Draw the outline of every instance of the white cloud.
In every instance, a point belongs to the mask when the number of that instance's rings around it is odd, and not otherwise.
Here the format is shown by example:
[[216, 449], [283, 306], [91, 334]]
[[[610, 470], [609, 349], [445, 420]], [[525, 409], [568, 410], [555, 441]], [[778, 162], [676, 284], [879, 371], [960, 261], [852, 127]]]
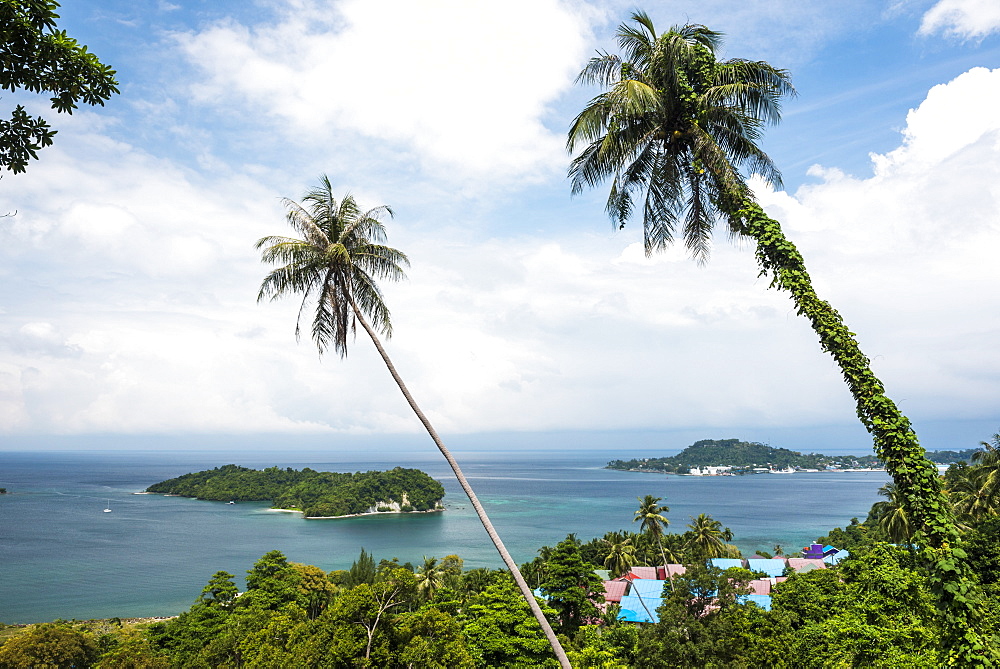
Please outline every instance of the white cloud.
[[[849, 420], [854, 411], [839, 373], [787, 299], [758, 278], [752, 249], [720, 242], [708, 267], [698, 268], [680, 248], [646, 259], [634, 228], [601, 237], [600, 197], [594, 197], [594, 235], [544, 232], [544, 219], [570, 216], [562, 177], [523, 191], [533, 197], [517, 209], [537, 217], [527, 224], [504, 212], [502, 198], [475, 199], [458, 220], [441, 220], [440, 209], [455, 210], [453, 182], [438, 171], [443, 164], [463, 174], [481, 171], [491, 151], [506, 176], [544, 169], [561, 149], [543, 127], [548, 94], [578, 68], [581, 26], [556, 3], [540, 6], [566, 58], [542, 73], [527, 72], [525, 62], [549, 63], [527, 23], [522, 46], [500, 14], [479, 15], [498, 29], [477, 42], [512, 62], [496, 65], [465, 41], [466, 60], [453, 62], [402, 29], [403, 18], [420, 25], [410, 33], [433, 36], [449, 27], [419, 24], [452, 6], [454, 16], [468, 17], [474, 6], [431, 5], [422, 18], [377, 2], [387, 33], [401, 51], [373, 49], [362, 58], [343, 55], [377, 39], [369, 6], [351, 2], [323, 18], [312, 13], [330, 6], [304, 1], [272, 28], [250, 30], [230, 23], [180, 38], [191, 57], [221, 60], [204, 90], [234, 89], [301, 131], [316, 130], [318, 152], [334, 129], [376, 135], [432, 160], [433, 171], [373, 158], [373, 168], [397, 175], [411, 169], [420, 194], [404, 208], [378, 191], [356, 194], [361, 202], [398, 205], [388, 241], [406, 251], [414, 262], [410, 282], [385, 288], [397, 329], [389, 351], [422, 406], [443, 432], [561, 428], [668, 428], [719, 425], [805, 425]], [[281, 232], [280, 183], [310, 184], [295, 164], [279, 175], [257, 167], [236, 168], [208, 154], [201, 174], [102, 135], [105, 129], [81, 111], [28, 174], [0, 180], [0, 211], [20, 210], [0, 231], [0, 277], [6, 289], [0, 320], [0, 432], [299, 431], [388, 432], [420, 429], [369, 343], [360, 336], [346, 361], [331, 356], [319, 361], [309, 340], [294, 344], [295, 300], [257, 306], [255, 290], [264, 272], [252, 247], [259, 236]], [[816, 166], [816, 183], [793, 193], [759, 192], [803, 251], [820, 293], [842, 311], [896, 401], [924, 420], [993, 414], [1000, 389], [1000, 298], [994, 288], [1000, 281], [1000, 160], [997, 71], [976, 69], [930, 91], [925, 102], [908, 115], [899, 148], [873, 157], [876, 173], [864, 180]], [[447, 84], [465, 78], [472, 91], [456, 103], [492, 134], [440, 106]], [[499, 232], [484, 240], [470, 220]], [[374, 81], [375, 97], [357, 92]]]
[[561, 132], [552, 132], [544, 126], [549, 105], [569, 87], [583, 59], [588, 31], [585, 7], [574, 8], [559, 0], [514, 0], [503, 3], [473, 3], [454, 0], [415, 3], [404, 0], [304, 0], [287, 4], [286, 13], [273, 25], [248, 27], [228, 21], [197, 32], [175, 36], [186, 57], [206, 70], [209, 79], [194, 90], [205, 103], [233, 105], [233, 94], [243, 96], [255, 106], [286, 121], [288, 137], [313, 142], [346, 129], [363, 135], [369, 144], [373, 139], [403, 146], [402, 162], [418, 157], [446, 178], [527, 176], [564, 167]]
[[993, 0], [940, 0], [924, 14], [919, 30], [920, 34], [927, 35], [942, 33], [949, 36], [965, 39], [981, 38], [995, 32], [1000, 32], [1000, 4]]
[[974, 69], [945, 84], [934, 87], [920, 106], [909, 113], [901, 147], [882, 155], [873, 155], [874, 177], [859, 180], [831, 170], [813, 170], [823, 182], [802, 188], [795, 195], [762, 193], [762, 199], [786, 223], [822, 290], [842, 310], [894, 397], [934, 417], [974, 415], [976, 411], [988, 413], [1000, 389], [1000, 358], [989, 341], [1000, 335], [1000, 298], [993, 288], [1000, 283], [1000, 270], [995, 260], [1000, 251], [1000, 122], [988, 111], [1000, 101], [1000, 70]]

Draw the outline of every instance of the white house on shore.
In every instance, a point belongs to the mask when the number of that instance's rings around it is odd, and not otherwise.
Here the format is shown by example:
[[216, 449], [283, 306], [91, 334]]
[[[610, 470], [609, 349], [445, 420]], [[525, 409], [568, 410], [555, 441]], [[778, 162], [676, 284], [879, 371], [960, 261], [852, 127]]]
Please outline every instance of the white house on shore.
[[730, 466], [707, 466], [705, 467], [694, 467], [689, 470], [689, 474], [695, 476], [718, 476], [728, 472], [733, 468]]

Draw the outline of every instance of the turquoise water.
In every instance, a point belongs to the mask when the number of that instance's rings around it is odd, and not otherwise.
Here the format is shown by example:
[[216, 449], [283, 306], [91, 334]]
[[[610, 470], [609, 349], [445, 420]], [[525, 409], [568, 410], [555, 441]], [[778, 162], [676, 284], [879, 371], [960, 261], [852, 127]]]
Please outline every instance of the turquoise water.
[[[499, 558], [443, 460], [334, 461], [312, 453], [283, 452], [280, 456], [171, 452], [0, 453], [0, 485], [13, 493], [0, 497], [0, 621], [7, 623], [78, 618], [171, 615], [187, 609], [214, 572], [222, 569], [240, 576], [266, 551], [278, 548], [293, 561], [314, 564], [326, 570], [347, 568], [363, 547], [377, 557], [417, 562], [425, 556], [461, 555], [467, 567], [500, 567]], [[664, 498], [672, 528], [682, 531], [692, 515], [708, 513], [733, 530], [744, 553], [780, 545], [797, 548], [855, 516], [864, 517], [888, 475], [879, 472], [825, 473], [696, 478], [602, 470], [607, 461], [623, 454], [615, 452], [498, 454], [457, 453], [466, 474], [516, 561], [532, 559], [540, 545], [553, 544], [572, 531], [585, 540], [612, 530], [631, 528], [638, 497], [649, 493]], [[306, 522], [296, 515], [269, 511], [265, 503], [228, 504], [154, 495], [133, 495], [156, 481], [232, 462], [251, 467], [276, 466], [335, 471], [381, 470], [398, 464], [423, 469], [446, 485], [445, 513]]]

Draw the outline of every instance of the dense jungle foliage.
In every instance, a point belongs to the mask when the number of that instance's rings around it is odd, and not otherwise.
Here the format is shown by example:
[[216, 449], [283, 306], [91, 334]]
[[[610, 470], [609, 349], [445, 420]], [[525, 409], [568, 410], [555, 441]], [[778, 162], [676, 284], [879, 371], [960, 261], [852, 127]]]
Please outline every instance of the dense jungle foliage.
[[146, 492], [171, 494], [217, 501], [271, 501], [274, 508], [301, 510], [306, 517], [340, 516], [378, 510], [389, 510], [394, 502], [401, 511], [426, 511], [438, 508], [444, 495], [443, 485], [418, 469], [395, 468], [391, 470], [348, 473], [318, 472], [307, 467], [300, 471], [288, 468], [271, 467], [260, 471], [231, 464], [210, 470], [188, 474], [152, 485]]
[[[424, 667], [430, 668], [555, 667], [549, 646], [506, 571], [464, 568], [460, 557], [428, 558], [419, 566], [375, 559], [364, 551], [349, 569], [327, 573], [317, 567], [290, 562], [279, 551], [270, 551], [248, 571], [242, 595], [231, 573], [216, 572], [189, 610], [167, 621], [135, 625], [119, 621], [55, 622], [12, 631], [0, 649], [0, 669], [39, 666], [152, 669], [225, 667]], [[545, 609], [576, 668], [868, 666], [873, 667], [940, 667], [938, 619], [917, 552], [876, 540], [869, 532], [840, 566], [791, 576], [773, 589], [771, 611], [740, 601], [754, 573], [738, 568], [723, 571], [706, 566], [693, 548], [682, 556], [689, 569], [664, 589], [659, 623], [639, 625], [618, 621], [614, 604], [602, 612], [603, 585], [593, 570], [605, 566], [616, 536], [582, 543], [573, 536], [539, 551], [539, 557], [525, 567], [538, 583]], [[1000, 613], [1000, 519], [993, 518], [969, 530], [969, 558], [984, 583], [983, 609], [994, 615]], [[655, 549], [635, 552], [643, 558], [659, 555]]]

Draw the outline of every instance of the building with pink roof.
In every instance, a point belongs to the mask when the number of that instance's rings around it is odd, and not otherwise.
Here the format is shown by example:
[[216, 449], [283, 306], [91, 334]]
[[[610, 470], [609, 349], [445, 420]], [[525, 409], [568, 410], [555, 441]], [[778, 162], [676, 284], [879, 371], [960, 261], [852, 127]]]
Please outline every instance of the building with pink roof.
[[622, 580], [614, 580], [612, 581], [604, 581], [605, 595], [605, 601], [607, 602], [620, 603], [626, 591], [629, 582]]
[[793, 569], [796, 573], [801, 573], [819, 568], [826, 568], [826, 566], [822, 559], [812, 558], [788, 558], [788, 566]]
[[635, 566], [631, 568], [630, 573], [634, 578], [647, 579], [657, 579], [657, 571], [656, 567]]

